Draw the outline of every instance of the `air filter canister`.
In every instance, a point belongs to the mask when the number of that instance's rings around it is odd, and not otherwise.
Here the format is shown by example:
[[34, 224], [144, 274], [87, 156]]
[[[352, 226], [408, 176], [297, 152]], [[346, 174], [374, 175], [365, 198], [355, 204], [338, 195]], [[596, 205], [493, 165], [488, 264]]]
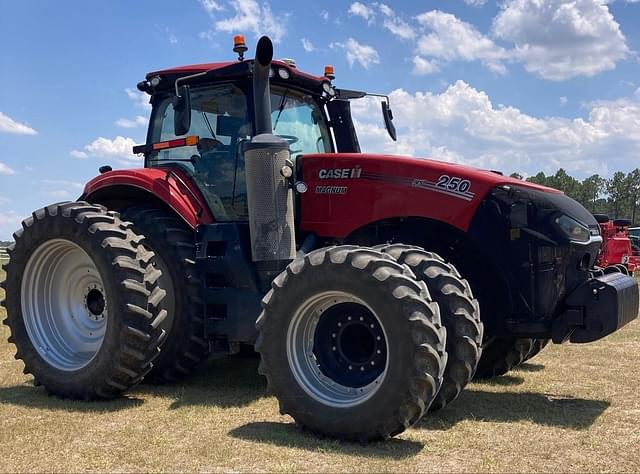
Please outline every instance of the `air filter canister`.
[[278, 261], [294, 259], [296, 254], [293, 197], [287, 179], [280, 173], [290, 156], [288, 142], [272, 134], [262, 134], [254, 137], [246, 147], [245, 156], [245, 168], [252, 255], [253, 261]]

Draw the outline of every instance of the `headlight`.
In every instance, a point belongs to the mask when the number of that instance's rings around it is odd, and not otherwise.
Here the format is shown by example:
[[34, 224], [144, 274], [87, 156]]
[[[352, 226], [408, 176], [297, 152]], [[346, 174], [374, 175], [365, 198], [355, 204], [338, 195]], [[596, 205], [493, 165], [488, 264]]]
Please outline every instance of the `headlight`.
[[566, 215], [561, 215], [555, 219], [555, 222], [562, 233], [564, 233], [570, 240], [580, 242], [587, 242], [591, 239], [591, 234], [589, 229], [572, 218]]

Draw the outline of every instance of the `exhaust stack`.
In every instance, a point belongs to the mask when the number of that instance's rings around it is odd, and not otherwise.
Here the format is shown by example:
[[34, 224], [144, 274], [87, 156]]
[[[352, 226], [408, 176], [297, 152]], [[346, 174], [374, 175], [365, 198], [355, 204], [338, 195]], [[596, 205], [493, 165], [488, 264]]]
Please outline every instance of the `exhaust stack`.
[[271, 281], [296, 255], [293, 197], [288, 180], [281, 172], [289, 164], [290, 153], [288, 143], [281, 138], [272, 134], [271, 107], [269, 76], [271, 62], [273, 55], [273, 46], [269, 37], [263, 36], [258, 42], [253, 70], [254, 109], [256, 134], [246, 148], [245, 157], [245, 167], [252, 256], [262, 281], [269, 286]]

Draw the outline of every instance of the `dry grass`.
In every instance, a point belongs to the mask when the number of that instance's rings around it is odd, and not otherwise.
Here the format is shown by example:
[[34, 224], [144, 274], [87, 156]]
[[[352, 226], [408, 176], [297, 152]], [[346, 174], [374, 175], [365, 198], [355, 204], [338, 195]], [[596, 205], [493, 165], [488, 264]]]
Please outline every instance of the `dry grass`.
[[256, 374], [257, 360], [245, 356], [210, 362], [195, 378], [183, 385], [161, 387], [142, 386], [123, 400], [95, 403], [61, 401], [32, 386], [30, 377], [22, 375], [22, 363], [13, 359], [14, 348], [6, 343], [7, 327], [1, 326], [0, 341], [0, 471], [430, 471], [490, 471], [513, 472], [544, 471], [640, 471], [640, 402], [637, 391], [637, 373], [640, 366], [640, 322], [636, 321], [619, 333], [597, 343], [583, 346], [571, 345], [549, 347], [536, 359], [519, 370], [489, 383], [473, 383], [453, 405], [423, 421], [391, 442], [362, 446], [321, 439], [297, 430], [289, 418], [279, 416], [276, 399], [265, 395], [265, 382]]

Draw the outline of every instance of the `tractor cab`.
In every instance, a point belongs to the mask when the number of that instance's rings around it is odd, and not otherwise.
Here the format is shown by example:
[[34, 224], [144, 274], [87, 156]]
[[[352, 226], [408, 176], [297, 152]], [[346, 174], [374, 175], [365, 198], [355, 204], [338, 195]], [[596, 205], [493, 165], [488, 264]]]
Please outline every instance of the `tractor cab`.
[[[255, 100], [252, 88], [254, 60], [244, 60], [244, 37], [236, 36], [233, 50], [239, 53], [238, 61], [195, 65], [152, 72], [138, 85], [138, 89], [151, 95], [152, 111], [146, 145], [135, 147], [134, 153], [144, 153], [146, 168], [176, 168], [188, 175], [205, 199], [216, 221], [235, 221], [248, 219], [244, 159], [246, 145], [259, 131], [255, 118]], [[332, 65], [325, 67], [324, 76], [314, 76], [298, 71], [294, 60], [272, 61], [269, 74], [271, 111], [270, 116], [274, 134], [287, 142], [292, 164], [301, 154], [361, 152], [351, 118], [349, 100], [367, 96], [365, 92], [336, 89], [331, 82], [335, 76]], [[387, 97], [383, 107], [383, 116], [389, 130], [394, 130]]]

